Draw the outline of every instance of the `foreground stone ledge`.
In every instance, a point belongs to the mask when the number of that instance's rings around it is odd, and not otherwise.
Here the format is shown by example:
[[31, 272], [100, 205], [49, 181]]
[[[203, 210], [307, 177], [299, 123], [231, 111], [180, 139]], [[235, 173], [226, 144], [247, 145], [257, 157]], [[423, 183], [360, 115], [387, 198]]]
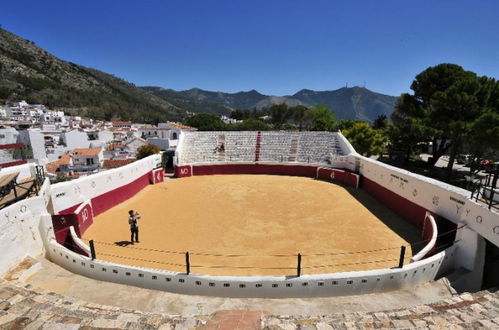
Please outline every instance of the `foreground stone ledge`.
[[35, 290], [28, 285], [22, 286], [16, 283], [0, 280], [0, 329], [209, 329], [297, 329], [324, 330], [337, 329], [386, 328], [409, 329], [415, 328], [456, 329], [469, 328], [478, 329], [482, 328], [491, 329], [499, 328], [499, 292], [495, 290], [486, 290], [472, 294], [466, 293], [431, 304], [418, 306], [407, 309], [390, 310], [381, 312], [364, 312], [336, 313], [332, 311], [329, 315], [315, 316], [268, 315], [265, 311], [231, 310], [221, 310], [211, 315], [200, 315], [184, 316], [145, 312], [120, 308], [81, 301], [43, 290]]

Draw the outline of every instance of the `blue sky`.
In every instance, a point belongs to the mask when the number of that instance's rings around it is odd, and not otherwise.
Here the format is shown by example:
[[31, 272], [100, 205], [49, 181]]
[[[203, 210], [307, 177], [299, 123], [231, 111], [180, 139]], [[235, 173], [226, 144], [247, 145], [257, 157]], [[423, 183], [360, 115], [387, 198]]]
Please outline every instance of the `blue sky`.
[[303, 88], [318, 90], [333, 90], [344, 86], [363, 85], [372, 90], [391, 95], [407, 92], [415, 75], [430, 66], [445, 62], [458, 64], [481, 75], [499, 78], [499, 0], [470, 1], [385, 0], [357, 1], [231, 0], [164, 0], [152, 1], [98, 0], [10, 1], [0, 1], [0, 22], [3, 28], [30, 40], [62, 59], [105, 71], [139, 85], [152, 85], [181, 90], [196, 87], [211, 90], [231, 92], [254, 89], [266, 94], [283, 95], [292, 94]]

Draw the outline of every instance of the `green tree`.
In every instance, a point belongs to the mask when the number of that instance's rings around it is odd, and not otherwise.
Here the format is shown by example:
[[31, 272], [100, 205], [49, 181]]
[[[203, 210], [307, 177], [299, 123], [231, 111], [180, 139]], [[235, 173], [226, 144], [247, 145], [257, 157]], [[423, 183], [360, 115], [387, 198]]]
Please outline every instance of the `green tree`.
[[318, 105], [310, 109], [310, 123], [309, 130], [314, 131], [334, 131], [336, 128], [336, 118], [333, 112], [329, 108], [328, 106], [324, 105]]
[[274, 125], [275, 129], [281, 129], [281, 128], [290, 118], [291, 114], [287, 105], [287, 104], [283, 103], [281, 104], [276, 104], [272, 105], [269, 109], [269, 113], [271, 117], [271, 123]]
[[469, 131], [464, 142], [465, 151], [470, 154], [470, 174], [472, 174], [478, 170], [480, 166], [480, 161], [485, 158], [495, 160], [499, 159], [499, 82], [491, 80], [489, 80], [487, 85], [492, 86], [492, 89], [482, 95], [482, 101], [484, 95], [487, 100], [487, 106], [479, 117], [469, 124]]
[[137, 154], [136, 158], [139, 159], [141, 159], [149, 156], [155, 154], [159, 153], [162, 150], [158, 146], [150, 144], [147, 144], [142, 146], [137, 149]]
[[380, 130], [376, 130], [372, 128], [368, 123], [364, 122], [354, 122], [350, 127], [345, 129], [342, 131], [343, 135], [347, 138], [354, 148], [358, 153], [363, 155], [368, 156], [374, 155], [382, 153], [386, 145], [388, 139], [386, 135]]
[[188, 126], [194, 127], [201, 131], [210, 131], [225, 130], [226, 128], [224, 122], [216, 115], [209, 113], [198, 113], [188, 118], [185, 122]]
[[231, 118], [238, 120], [243, 120], [247, 119], [251, 117], [251, 112], [248, 110], [236, 109], [231, 112], [230, 117]]
[[479, 118], [490, 107], [491, 95], [495, 95], [494, 89], [497, 84], [488, 77], [478, 77], [475, 73], [465, 70], [456, 64], [440, 64], [429, 68], [417, 75], [411, 86], [414, 95], [404, 94], [400, 97], [392, 117], [395, 128], [394, 132], [400, 134], [399, 141], [404, 141], [409, 144], [408, 148], [419, 142], [425, 142], [429, 140], [433, 142], [433, 156], [429, 162], [432, 167], [445, 152], [450, 154], [446, 175], [450, 177], [455, 157], [463, 148], [465, 141], [470, 139], [473, 122]]
[[387, 129], [389, 125], [389, 121], [386, 115], [384, 114], [380, 114], [375, 120], [373, 124], [373, 128], [376, 129]]
[[237, 123], [229, 126], [230, 129], [236, 131], [264, 131], [271, 130], [272, 126], [266, 123], [261, 120], [252, 118], [249, 118], [240, 123]]
[[161, 155], [161, 162], [163, 170], [166, 172], [169, 159], [169, 157], [167, 153], [168, 152], [163, 152]]
[[292, 118], [295, 123], [298, 127], [301, 132], [305, 126], [306, 127], [308, 121], [310, 117], [310, 110], [306, 107], [302, 105], [297, 105], [299, 106], [292, 107], [290, 110], [292, 114]]

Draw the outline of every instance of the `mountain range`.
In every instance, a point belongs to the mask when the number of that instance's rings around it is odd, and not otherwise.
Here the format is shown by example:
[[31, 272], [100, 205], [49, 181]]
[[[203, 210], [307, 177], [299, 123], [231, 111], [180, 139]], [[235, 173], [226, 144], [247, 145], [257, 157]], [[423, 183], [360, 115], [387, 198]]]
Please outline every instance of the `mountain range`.
[[142, 88], [180, 108], [193, 112], [203, 111], [227, 115], [234, 109], [262, 109], [277, 104], [285, 103], [289, 106], [303, 105], [312, 106], [324, 104], [334, 111], [338, 119], [351, 119], [372, 122], [380, 115], [390, 116], [393, 111], [397, 98], [392, 96], [376, 93], [362, 87], [342, 88], [330, 91], [316, 91], [304, 89], [292, 95], [284, 96], [273, 96], [265, 95], [253, 90], [247, 92], [229, 93], [207, 91], [196, 88], [184, 91], [178, 91], [156, 87], [142, 87]]
[[131, 83], [107, 73], [62, 60], [35, 45], [33, 41], [27, 40], [0, 28], [0, 99], [7, 101], [25, 100], [31, 103], [41, 103], [53, 108], [61, 109], [73, 114], [86, 115], [93, 118], [110, 120], [117, 119], [151, 123], [168, 120], [183, 120], [189, 113], [206, 112], [227, 115], [234, 109], [263, 109], [275, 104], [285, 103], [290, 106], [302, 105], [311, 106], [322, 104], [329, 106], [339, 119], [353, 119], [373, 122], [381, 113], [390, 116], [394, 109], [397, 97], [380, 94], [361, 87], [345, 88], [329, 91], [316, 91], [304, 89], [293, 95], [281, 96], [264, 95], [254, 90], [245, 92], [229, 93], [208, 91], [196, 88], [184, 91], [177, 91], [160, 87], [138, 87]]

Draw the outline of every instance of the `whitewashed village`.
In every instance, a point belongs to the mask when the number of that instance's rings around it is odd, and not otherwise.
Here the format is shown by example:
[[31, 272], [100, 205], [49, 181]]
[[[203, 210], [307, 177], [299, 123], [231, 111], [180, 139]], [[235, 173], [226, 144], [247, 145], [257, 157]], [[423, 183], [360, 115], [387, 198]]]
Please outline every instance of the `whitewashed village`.
[[45, 167], [47, 174], [53, 180], [67, 180], [126, 165], [136, 160], [137, 150], [144, 145], [152, 144], [158, 147], [163, 151], [172, 151], [176, 148], [181, 131], [195, 129], [181, 124], [172, 122], [160, 123], [156, 126], [124, 121], [114, 121], [108, 122], [67, 115], [62, 111], [48, 109], [44, 104], [29, 104], [25, 101], [0, 106], [0, 167], [3, 168], [31, 162], [35, 162]]

